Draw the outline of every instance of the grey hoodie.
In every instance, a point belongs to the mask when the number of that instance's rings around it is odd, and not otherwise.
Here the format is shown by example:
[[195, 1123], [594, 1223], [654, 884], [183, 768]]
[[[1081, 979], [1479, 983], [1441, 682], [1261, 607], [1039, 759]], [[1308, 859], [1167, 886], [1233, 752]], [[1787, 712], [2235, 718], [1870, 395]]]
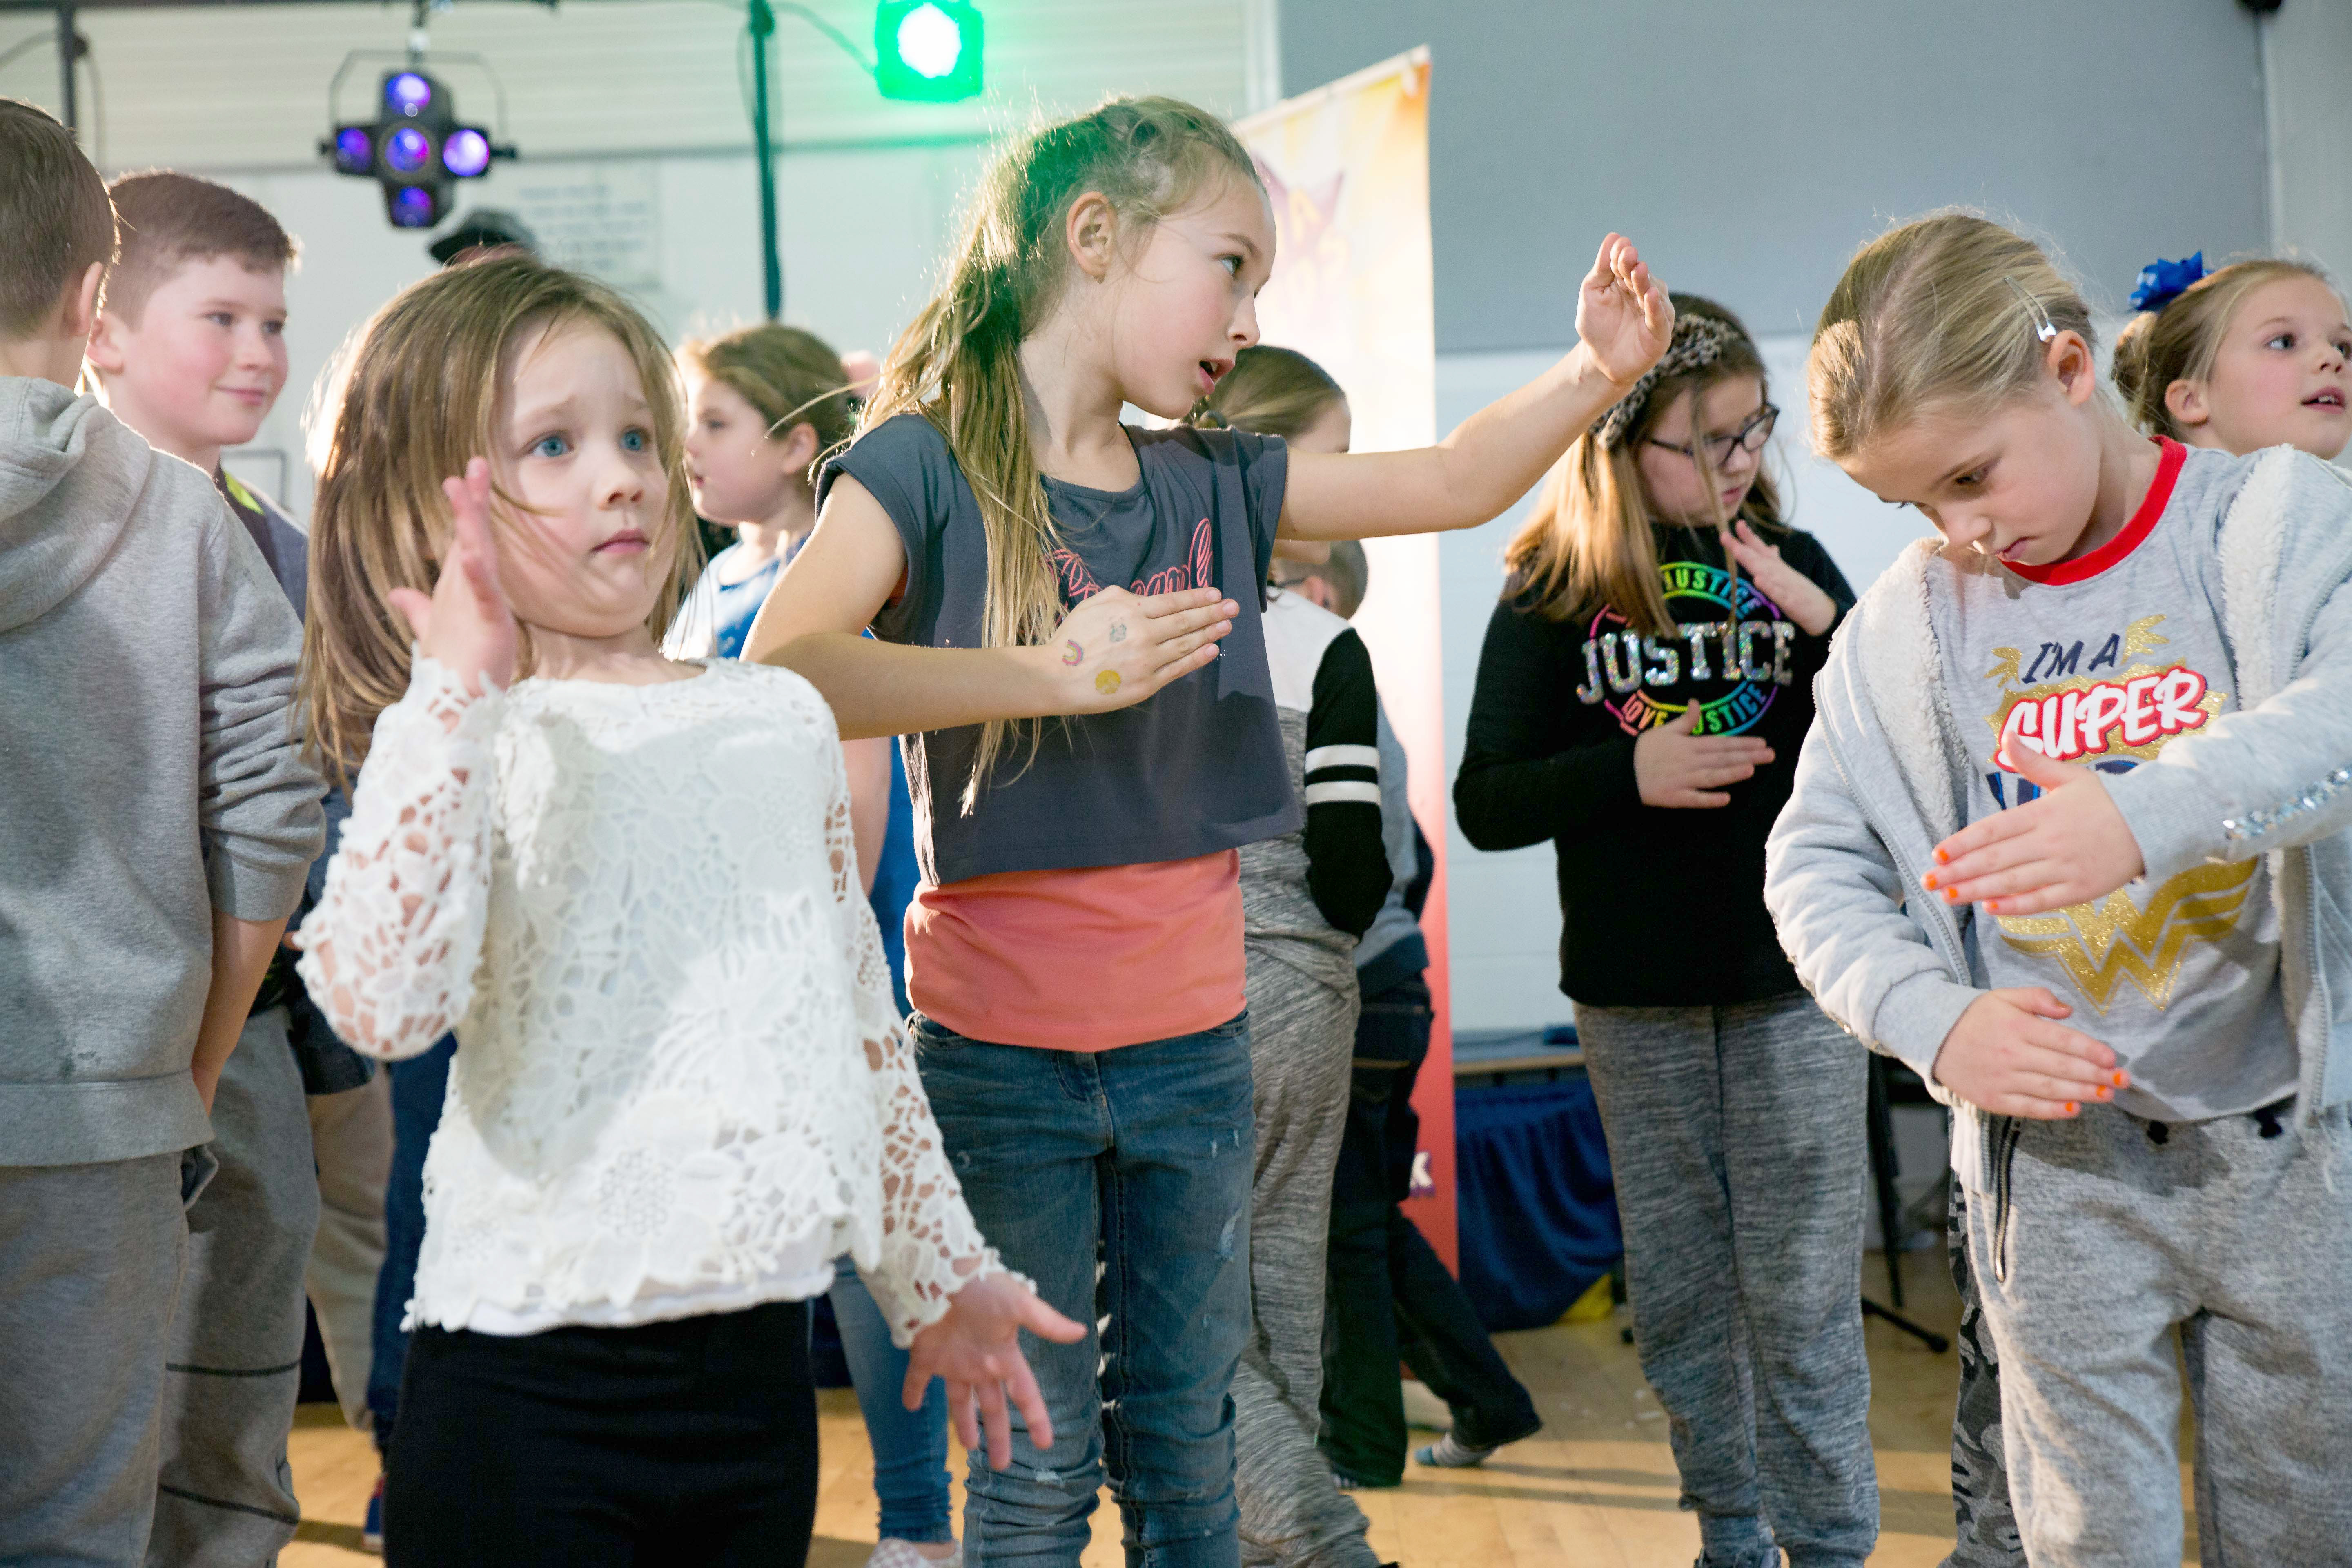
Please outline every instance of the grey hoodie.
[[264, 922], [291, 912], [322, 840], [321, 779], [299, 760], [289, 718], [301, 636], [293, 612], [252, 542], [204, 473], [154, 450], [94, 401], [42, 380], [0, 377], [0, 1165], [46, 1165], [128, 1159], [204, 1143], [212, 1134], [189, 1070], [210, 977], [212, 911]]
[[[2203, 861], [2234, 861], [2267, 852], [2280, 915], [2283, 997], [2300, 1059], [2297, 1114], [2310, 1123], [2351, 1095], [2352, 1031], [2352, 485], [2341, 472], [2289, 448], [2260, 457], [2221, 526], [2225, 634], [2232, 651], [2240, 708], [2105, 784], [2141, 847], [2147, 879], [2155, 883]], [[1826, 1012], [1871, 1047], [1906, 1061], [1948, 1102], [1931, 1070], [1945, 1036], [1985, 984], [1969, 914], [1916, 892], [1934, 845], [1961, 827], [1968, 759], [1950, 712], [1926, 595], [1927, 572], [1941, 568], [1937, 540], [1909, 549], [1866, 594], [1840, 632], [1816, 688], [1817, 717], [1801, 753], [1792, 794], [1768, 842], [1765, 899], [1799, 976]], [[1974, 1191], [1990, 1190], [1987, 1116], [1957, 1105], [1952, 1166]]]

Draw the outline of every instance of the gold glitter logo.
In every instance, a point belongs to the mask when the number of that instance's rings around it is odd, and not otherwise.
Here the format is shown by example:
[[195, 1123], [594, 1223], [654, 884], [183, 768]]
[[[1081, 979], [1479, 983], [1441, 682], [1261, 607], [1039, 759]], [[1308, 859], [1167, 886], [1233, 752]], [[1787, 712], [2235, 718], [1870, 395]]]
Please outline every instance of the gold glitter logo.
[[2056, 959], [2079, 991], [2104, 1016], [2121, 981], [2128, 978], [2158, 1010], [2168, 1007], [2185, 953], [2193, 942], [2220, 941], [2236, 926], [2259, 861], [2251, 859], [2231, 864], [2198, 866], [2167, 879], [2144, 910], [2122, 889], [2099, 902], [2078, 904], [2049, 915], [1998, 919], [2005, 942], [2021, 952]]

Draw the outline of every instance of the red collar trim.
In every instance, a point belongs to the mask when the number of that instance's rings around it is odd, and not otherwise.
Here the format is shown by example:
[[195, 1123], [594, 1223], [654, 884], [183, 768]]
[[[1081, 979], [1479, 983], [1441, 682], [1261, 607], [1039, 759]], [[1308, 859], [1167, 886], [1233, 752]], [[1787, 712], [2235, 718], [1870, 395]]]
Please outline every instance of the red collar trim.
[[2050, 585], [2070, 585], [2089, 580], [2122, 562], [2148, 537], [2168, 504], [2185, 459], [2186, 447], [2169, 437], [2156, 437], [2161, 454], [2157, 476], [2137, 510], [2116, 536], [2085, 556], [2042, 566], [2003, 562], [2006, 569], [2033, 584]]

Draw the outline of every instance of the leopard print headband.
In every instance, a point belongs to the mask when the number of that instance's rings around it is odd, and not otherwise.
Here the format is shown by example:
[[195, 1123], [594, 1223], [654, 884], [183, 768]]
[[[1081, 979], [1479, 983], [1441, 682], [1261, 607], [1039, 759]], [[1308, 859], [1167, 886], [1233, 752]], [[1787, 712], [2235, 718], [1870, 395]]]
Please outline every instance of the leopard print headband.
[[1737, 337], [1730, 327], [1710, 317], [1685, 314], [1676, 321], [1669, 345], [1660, 359], [1592, 428], [1605, 448], [1620, 447], [1640, 419], [1651, 394], [1662, 379], [1683, 375], [1715, 363]]

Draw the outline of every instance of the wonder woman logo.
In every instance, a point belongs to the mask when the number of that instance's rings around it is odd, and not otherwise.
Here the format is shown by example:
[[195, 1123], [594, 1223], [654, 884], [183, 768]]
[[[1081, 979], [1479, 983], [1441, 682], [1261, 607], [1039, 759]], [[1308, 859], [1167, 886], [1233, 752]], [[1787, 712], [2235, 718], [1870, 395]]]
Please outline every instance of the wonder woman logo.
[[2193, 942], [2218, 941], [2236, 926], [2259, 861], [2250, 859], [2233, 864], [2200, 866], [2176, 875], [2159, 887], [2147, 909], [2142, 910], [2121, 889], [2098, 903], [2082, 903], [2045, 916], [1998, 918], [2004, 941], [2021, 952], [2056, 959], [2079, 991], [2104, 1016], [2121, 981], [2128, 978], [2158, 1010], [2167, 1008], [2185, 954]]

